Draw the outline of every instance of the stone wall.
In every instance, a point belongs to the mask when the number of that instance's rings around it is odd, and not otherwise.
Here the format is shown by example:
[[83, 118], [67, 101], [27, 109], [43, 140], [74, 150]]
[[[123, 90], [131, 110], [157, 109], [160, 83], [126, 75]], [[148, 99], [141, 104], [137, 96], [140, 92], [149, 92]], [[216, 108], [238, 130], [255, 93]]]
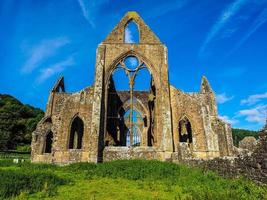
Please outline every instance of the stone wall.
[[230, 157], [216, 158], [211, 160], [191, 159], [180, 160], [179, 163], [184, 163], [188, 165], [202, 168], [204, 171], [208, 170], [217, 171], [220, 175], [230, 177], [237, 177], [244, 176], [254, 181], [263, 183], [267, 183], [267, 135], [259, 139], [257, 146], [254, 152], [250, 153], [246, 155], [240, 155], [236, 157]]
[[160, 159], [160, 157], [157, 152], [155, 148], [151, 147], [105, 147], [103, 155], [103, 161], [106, 162], [106, 161], [119, 160], [140, 159]]

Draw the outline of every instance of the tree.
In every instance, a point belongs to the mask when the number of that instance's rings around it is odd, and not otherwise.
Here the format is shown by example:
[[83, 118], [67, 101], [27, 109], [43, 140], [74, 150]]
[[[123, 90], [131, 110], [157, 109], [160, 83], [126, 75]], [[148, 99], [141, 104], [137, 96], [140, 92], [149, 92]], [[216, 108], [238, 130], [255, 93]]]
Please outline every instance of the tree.
[[15, 149], [20, 145], [25, 145], [31, 143], [31, 134], [35, 129], [37, 124], [41, 119], [44, 115], [44, 113], [41, 109], [35, 108], [29, 105], [25, 105], [23, 104], [15, 98], [9, 95], [4, 94], [0, 94], [0, 150]]

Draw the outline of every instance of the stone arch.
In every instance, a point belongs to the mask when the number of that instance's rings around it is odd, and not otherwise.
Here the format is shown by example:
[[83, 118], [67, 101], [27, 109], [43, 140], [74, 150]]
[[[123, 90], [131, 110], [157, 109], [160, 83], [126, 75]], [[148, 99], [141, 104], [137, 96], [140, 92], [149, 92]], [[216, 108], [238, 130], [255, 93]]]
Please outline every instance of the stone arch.
[[[147, 109], [140, 100], [136, 98], [137, 104], [134, 105], [134, 109], [136, 109], [142, 116], [143, 117], [147, 116], [148, 115], [148, 111]], [[126, 99], [118, 110], [121, 110], [123, 107], [126, 111], [130, 109], [130, 104], [129, 100], [131, 99], [127, 99], [127, 101]]]
[[[127, 130], [126, 128], [125, 141], [125, 146], [130, 146], [134, 147], [136, 146], [140, 146], [142, 141], [145, 140], [146, 140], [144, 133], [142, 132], [144, 128], [144, 119], [141, 112], [134, 108], [133, 109], [133, 118], [134, 118], [132, 126], [130, 127], [129, 121], [130, 113], [130, 109], [127, 110], [124, 115], [124, 119], [128, 128]], [[132, 134], [129, 133], [133, 132], [132, 133]], [[128, 121], [128, 124], [127, 122]]]
[[[132, 18], [131, 18], [125, 23], [124, 28], [124, 33], [123, 37], [124, 39], [124, 43], [132, 44], [136, 44], [140, 43], [140, 29], [138, 23]], [[138, 37], [137, 40], [138, 41], [127, 41], [126, 34], [127, 29], [129, 25], [133, 24], [136, 27], [133, 27], [137, 30], [133, 30], [138, 32], [136, 33], [138, 34], [137, 37]], [[130, 30], [131, 31], [132, 33], [132, 30]]]
[[51, 153], [52, 151], [53, 137], [54, 135], [52, 131], [50, 130], [46, 133], [44, 143], [44, 147], [43, 152], [46, 153]]
[[69, 138], [69, 140], [68, 145], [69, 149], [81, 149], [82, 147], [83, 138], [84, 132], [84, 123], [82, 119], [76, 114], [73, 118], [70, 123]]
[[47, 123], [51, 123], [52, 125], [52, 120], [51, 116], [47, 116], [43, 118], [40, 122], [42, 124]]
[[115, 59], [113, 61], [107, 68], [106, 72], [105, 83], [105, 91], [106, 89], [107, 91], [110, 78], [113, 72], [117, 67], [121, 60], [125, 59], [126, 57], [133, 56], [137, 57], [140, 63], [140, 59], [143, 62], [150, 73], [154, 80], [156, 89], [160, 88], [160, 79], [159, 74], [158, 74], [156, 69], [149, 59], [148, 59], [141, 54], [135, 51], [131, 50], [126, 52], [125, 52], [120, 55]]
[[136, 12], [130, 11], [131, 12], [127, 12], [126, 14], [122, 19], [107, 37], [103, 42], [104, 43], [123, 43], [124, 39], [124, 28], [128, 21], [133, 20], [135, 21], [139, 28], [140, 34], [140, 43], [146, 43], [159, 44], [161, 43], [157, 36], [155, 35], [145, 23], [140, 16]]
[[[143, 127], [141, 130], [139, 126], [138, 128], [140, 133], [140, 146], [141, 144], [147, 146], [145, 145], [152, 146], [147, 144], [149, 143], [147, 142], [149, 137], [148, 135], [150, 120], [149, 116], [149, 112], [143, 103], [138, 99], [135, 100], [138, 102], [133, 105], [133, 110], [137, 111], [140, 115], [142, 117]], [[130, 105], [129, 99], [128, 99], [124, 101], [122, 105], [118, 110], [119, 110], [119, 112], [118, 112], [120, 116], [124, 116], [131, 108], [131, 103]], [[121, 110], [122, 110], [124, 111], [121, 112]]]

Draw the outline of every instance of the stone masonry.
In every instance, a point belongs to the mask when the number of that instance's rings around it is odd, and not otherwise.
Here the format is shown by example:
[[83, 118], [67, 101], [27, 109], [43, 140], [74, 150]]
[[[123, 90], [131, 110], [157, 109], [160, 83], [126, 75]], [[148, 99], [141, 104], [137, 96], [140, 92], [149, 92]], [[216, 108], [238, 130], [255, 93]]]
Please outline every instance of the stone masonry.
[[222, 157], [216, 158], [209, 160], [205, 160], [196, 158], [180, 160], [180, 161], [175, 160], [174, 162], [179, 162], [187, 164], [191, 166], [195, 166], [199, 167], [203, 169], [203, 171], [210, 170], [214, 171], [223, 176], [230, 177], [237, 177], [244, 176], [256, 182], [261, 183], [267, 184], [267, 119], [266, 124], [264, 128], [259, 132], [259, 140], [255, 143], [256, 138], [252, 139], [249, 136], [244, 142], [244, 144], [246, 140], [250, 143], [242, 146], [246, 149], [240, 149], [236, 156], [230, 157]]
[[[32, 138], [32, 162], [42, 162], [64, 164], [76, 162], [99, 162], [120, 159], [130, 159], [134, 158], [168, 160], [177, 160], [191, 158], [209, 159], [233, 155], [233, 145], [231, 129], [230, 125], [218, 118], [215, 95], [206, 77], [202, 78], [200, 91], [195, 93], [186, 93], [170, 85], [169, 81], [167, 48], [150, 29], [136, 12], [128, 12], [102, 43], [97, 48], [95, 71], [95, 80], [94, 84], [75, 93], [69, 93], [65, 91], [64, 78], [60, 77], [50, 92], [44, 117], [38, 124]], [[135, 76], [144, 68], [151, 73], [150, 88], [146, 91], [134, 90]], [[113, 74], [117, 68], [123, 69], [129, 78], [130, 90], [120, 91], [115, 87]], [[126, 43], [125, 38], [125, 28], [129, 22], [133, 22], [138, 26], [139, 38], [139, 43]], [[129, 58], [135, 58], [139, 63], [135, 69], [130, 69], [125, 62]]]

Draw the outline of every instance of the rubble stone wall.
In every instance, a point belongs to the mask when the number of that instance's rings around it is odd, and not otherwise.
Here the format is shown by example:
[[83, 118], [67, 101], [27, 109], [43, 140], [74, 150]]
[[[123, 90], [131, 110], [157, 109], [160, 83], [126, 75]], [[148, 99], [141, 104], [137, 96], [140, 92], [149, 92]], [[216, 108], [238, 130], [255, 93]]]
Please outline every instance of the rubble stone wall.
[[265, 136], [259, 140], [256, 148], [254, 152], [244, 155], [240, 155], [236, 157], [225, 157], [217, 158], [209, 160], [197, 159], [186, 159], [178, 161], [173, 161], [175, 162], [184, 163], [188, 165], [193, 166], [199, 167], [203, 169], [203, 171], [210, 170], [217, 172], [222, 176], [233, 177], [237, 177], [244, 176], [252, 180], [263, 183], [267, 184], [267, 137]]

